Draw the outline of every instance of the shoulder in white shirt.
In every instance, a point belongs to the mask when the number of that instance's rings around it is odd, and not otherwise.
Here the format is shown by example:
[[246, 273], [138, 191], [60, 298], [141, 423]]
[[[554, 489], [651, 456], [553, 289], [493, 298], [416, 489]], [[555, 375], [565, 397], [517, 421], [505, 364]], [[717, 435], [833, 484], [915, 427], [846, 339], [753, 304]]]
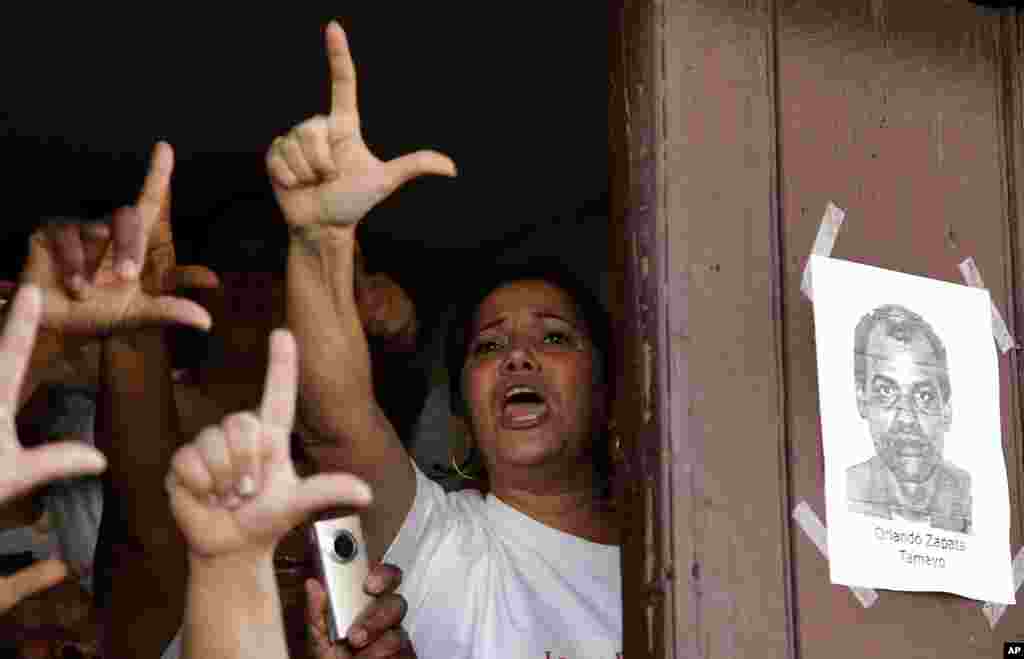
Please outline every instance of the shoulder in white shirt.
[[420, 659], [496, 657], [520, 659], [617, 659], [622, 647], [622, 609], [619, 547], [594, 543], [542, 524], [490, 495], [484, 497], [476, 490], [447, 493], [416, 468], [417, 490], [412, 508], [384, 560], [403, 569], [403, 581], [399, 591], [408, 600], [408, 612], [403, 624]]

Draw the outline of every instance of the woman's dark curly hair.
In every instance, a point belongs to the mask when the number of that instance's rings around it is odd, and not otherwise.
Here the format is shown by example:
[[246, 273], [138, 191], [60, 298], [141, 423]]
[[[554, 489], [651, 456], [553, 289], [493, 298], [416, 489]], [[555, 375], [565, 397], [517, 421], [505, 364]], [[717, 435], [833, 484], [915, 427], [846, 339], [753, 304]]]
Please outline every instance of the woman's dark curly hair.
[[[611, 327], [609, 317], [602, 304], [589, 288], [560, 262], [546, 259], [533, 259], [526, 263], [500, 266], [492, 270], [482, 279], [476, 279], [458, 299], [455, 306], [455, 313], [448, 331], [445, 348], [445, 362], [448, 374], [451, 413], [468, 419], [469, 411], [462, 389], [462, 374], [470, 343], [473, 339], [473, 324], [478, 307], [489, 294], [502, 286], [516, 281], [539, 280], [552, 284], [567, 293], [574, 302], [585, 324], [590, 341], [593, 345], [595, 379], [605, 387], [609, 404], [614, 398], [611, 359], [613, 352]], [[612, 471], [608, 429], [603, 427], [596, 430], [592, 451], [598, 494], [607, 500], [611, 494]], [[473, 445], [460, 470], [479, 473], [483, 467], [477, 447]]]

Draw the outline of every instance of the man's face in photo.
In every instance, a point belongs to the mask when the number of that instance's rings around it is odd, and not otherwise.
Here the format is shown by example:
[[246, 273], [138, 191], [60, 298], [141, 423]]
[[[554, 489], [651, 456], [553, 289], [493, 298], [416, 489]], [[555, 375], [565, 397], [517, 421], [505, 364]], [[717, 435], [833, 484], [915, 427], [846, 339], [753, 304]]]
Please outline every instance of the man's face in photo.
[[867, 343], [864, 385], [858, 387], [858, 408], [862, 417], [867, 421], [877, 454], [899, 481], [921, 483], [929, 479], [942, 460], [944, 437], [951, 423], [951, 408], [948, 400], [944, 400], [940, 377], [947, 371], [938, 361], [932, 348], [923, 332], [882, 321], [873, 328]]

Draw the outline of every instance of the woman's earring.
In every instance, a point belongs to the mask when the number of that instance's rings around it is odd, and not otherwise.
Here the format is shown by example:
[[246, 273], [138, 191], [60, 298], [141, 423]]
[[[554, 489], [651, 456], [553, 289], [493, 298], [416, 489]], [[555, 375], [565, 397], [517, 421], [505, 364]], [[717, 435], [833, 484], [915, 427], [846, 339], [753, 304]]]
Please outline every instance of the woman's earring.
[[468, 473], [464, 472], [459, 464], [455, 459], [454, 455], [451, 455], [450, 458], [452, 466], [458, 476], [466, 480], [476, 480], [476, 478]]
[[[464, 480], [477, 480], [477, 478], [463, 470], [463, 464], [468, 461], [468, 457], [471, 453], [471, 436], [464, 420], [458, 417], [452, 416], [451, 423], [453, 434], [455, 439], [449, 451], [450, 463], [456, 474]], [[462, 444], [464, 449], [462, 452], [464, 456], [461, 461], [456, 459], [455, 454], [455, 449], [458, 444]]]

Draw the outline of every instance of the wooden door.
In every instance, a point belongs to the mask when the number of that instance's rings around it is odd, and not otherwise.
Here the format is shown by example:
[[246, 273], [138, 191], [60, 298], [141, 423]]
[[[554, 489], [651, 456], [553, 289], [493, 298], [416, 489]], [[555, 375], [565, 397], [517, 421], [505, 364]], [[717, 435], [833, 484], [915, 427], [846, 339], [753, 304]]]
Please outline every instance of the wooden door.
[[[800, 275], [828, 201], [848, 211], [833, 256], [962, 284], [957, 263], [973, 256], [1012, 333], [1024, 318], [1020, 273], [1022, 246], [1018, 230], [1022, 165], [1022, 27], [1018, 15], [979, 9], [966, 0], [929, 1], [661, 0], [613, 3], [610, 101], [614, 226], [623, 239], [611, 262], [628, 273], [618, 292], [624, 341], [624, 382], [630, 387], [617, 416], [629, 478], [621, 493], [629, 522], [624, 561], [627, 657], [1001, 657], [1004, 640], [1024, 639], [1023, 607], [1010, 606], [993, 630], [977, 602], [950, 595], [880, 591], [877, 603], [866, 609], [846, 587], [830, 584], [827, 561], [791, 517], [795, 505], [805, 501], [826, 524], [811, 304], [800, 293]], [[1000, 357], [1004, 451], [1010, 483], [1012, 553], [1022, 546], [1020, 361], [1014, 351]]]

